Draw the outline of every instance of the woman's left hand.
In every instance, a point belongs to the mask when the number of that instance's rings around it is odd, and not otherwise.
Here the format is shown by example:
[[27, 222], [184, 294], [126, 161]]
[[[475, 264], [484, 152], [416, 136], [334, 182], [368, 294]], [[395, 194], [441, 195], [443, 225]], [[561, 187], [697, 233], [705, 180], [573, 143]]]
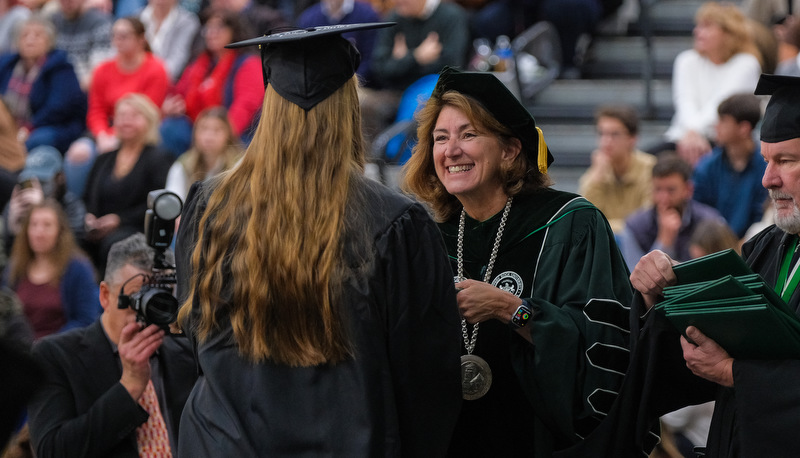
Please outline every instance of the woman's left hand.
[[119, 215], [113, 214], [108, 214], [97, 218], [93, 221], [92, 226], [87, 233], [87, 238], [94, 241], [101, 240], [119, 227], [121, 223]]
[[481, 281], [471, 280], [466, 280], [455, 284], [458, 290], [457, 299], [460, 314], [468, 323], [473, 324], [491, 319], [497, 319], [505, 323], [509, 323], [513, 314], [521, 303], [521, 299], [513, 294]]
[[104, 133], [106, 132], [98, 134], [96, 141], [96, 146], [98, 153], [102, 154], [108, 152], [112, 151], [119, 148], [120, 142], [118, 138], [112, 133]]

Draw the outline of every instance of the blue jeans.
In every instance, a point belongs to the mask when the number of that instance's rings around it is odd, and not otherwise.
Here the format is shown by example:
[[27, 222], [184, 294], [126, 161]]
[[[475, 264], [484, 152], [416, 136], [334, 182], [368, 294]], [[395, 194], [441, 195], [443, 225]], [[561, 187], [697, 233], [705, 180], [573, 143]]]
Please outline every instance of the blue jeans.
[[170, 116], [163, 119], [159, 127], [159, 131], [161, 138], [161, 147], [170, 153], [176, 159], [190, 148], [192, 140], [192, 134], [193, 128], [192, 121], [186, 116]]
[[95, 161], [98, 154], [94, 141], [85, 136], [76, 141], [84, 142], [88, 142], [91, 154], [89, 159], [84, 162], [72, 162], [69, 158], [65, 158], [63, 167], [68, 190], [77, 196], [82, 197], [84, 192], [88, 176]]

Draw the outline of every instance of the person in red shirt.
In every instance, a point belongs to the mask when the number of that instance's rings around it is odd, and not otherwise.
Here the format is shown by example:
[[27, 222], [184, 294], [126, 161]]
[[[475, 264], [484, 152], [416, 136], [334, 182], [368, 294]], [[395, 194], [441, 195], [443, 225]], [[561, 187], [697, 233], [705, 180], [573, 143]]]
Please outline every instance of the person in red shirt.
[[164, 101], [169, 84], [169, 78], [163, 63], [151, 53], [149, 45], [145, 37], [145, 27], [139, 19], [134, 17], [126, 17], [117, 20], [112, 29], [112, 46], [118, 51], [115, 57], [99, 65], [95, 70], [89, 84], [87, 126], [94, 139], [94, 143], [85, 138], [80, 139], [72, 144], [66, 154], [65, 170], [69, 189], [81, 196], [87, 174], [97, 154], [102, 154], [116, 149], [120, 146], [112, 122], [115, 106], [118, 100], [129, 93], [141, 93], [151, 99], [156, 106], [160, 106]]
[[232, 12], [212, 9], [206, 13], [202, 31], [204, 50], [193, 62], [188, 65], [174, 89], [173, 94], [167, 97], [162, 106], [163, 120], [160, 131], [164, 148], [169, 150], [177, 157], [189, 148], [191, 141], [192, 124], [203, 110], [215, 106], [222, 106], [226, 108], [235, 133], [246, 145], [252, 136], [264, 95], [260, 59], [254, 54], [237, 49], [226, 49], [225, 45], [248, 37], [248, 29], [239, 17]]

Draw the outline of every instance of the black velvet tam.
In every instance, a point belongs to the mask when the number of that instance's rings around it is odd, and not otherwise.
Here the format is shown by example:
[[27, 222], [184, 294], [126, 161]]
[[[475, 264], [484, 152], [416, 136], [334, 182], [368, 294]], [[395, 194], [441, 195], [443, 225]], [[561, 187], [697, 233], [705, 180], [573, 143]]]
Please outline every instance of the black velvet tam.
[[768, 143], [776, 143], [800, 137], [800, 77], [794, 77], [778, 75], [762, 74], [755, 90], [755, 95], [772, 95], [768, 103], [761, 128], [761, 140]]
[[473, 98], [479, 102], [501, 123], [506, 126], [519, 138], [529, 155], [537, 155], [529, 158], [534, 163], [538, 163], [539, 169], [544, 173], [553, 161], [553, 157], [544, 141], [542, 131], [537, 128], [534, 118], [522, 104], [505, 85], [496, 76], [489, 72], [463, 72], [450, 67], [444, 67], [431, 97], [438, 98], [448, 91], [455, 91]]
[[360, 63], [361, 57], [355, 46], [340, 35], [346, 32], [392, 26], [395, 23], [364, 23], [314, 27], [280, 32], [230, 44], [226, 48], [237, 48], [258, 45], [261, 51], [262, 66], [265, 88], [269, 83], [278, 94], [307, 111], [332, 94], [353, 76]]

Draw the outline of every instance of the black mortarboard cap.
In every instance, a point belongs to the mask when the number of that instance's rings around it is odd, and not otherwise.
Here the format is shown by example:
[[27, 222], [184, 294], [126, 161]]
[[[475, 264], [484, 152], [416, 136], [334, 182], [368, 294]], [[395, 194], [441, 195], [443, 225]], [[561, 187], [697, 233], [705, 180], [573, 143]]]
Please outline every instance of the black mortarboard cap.
[[431, 97], [439, 98], [447, 91], [455, 91], [474, 98], [479, 102], [500, 122], [509, 128], [521, 142], [530, 155], [536, 152], [536, 156], [527, 158], [537, 164], [539, 169], [543, 173], [547, 173], [547, 168], [553, 161], [553, 157], [545, 143], [543, 133], [536, 125], [534, 118], [529, 112], [505, 85], [494, 74], [487, 72], [463, 72], [451, 67], [445, 67], [441, 72]]
[[793, 77], [780, 75], [762, 74], [755, 90], [755, 95], [772, 95], [767, 105], [761, 128], [761, 140], [770, 143], [776, 143], [800, 137], [800, 77]]
[[278, 94], [307, 111], [332, 94], [353, 76], [360, 63], [360, 54], [352, 43], [341, 36], [342, 33], [359, 30], [387, 27], [396, 24], [391, 22], [335, 25], [285, 31], [229, 44], [226, 48], [236, 48], [257, 45], [261, 48], [262, 66], [265, 88], [269, 83]]

